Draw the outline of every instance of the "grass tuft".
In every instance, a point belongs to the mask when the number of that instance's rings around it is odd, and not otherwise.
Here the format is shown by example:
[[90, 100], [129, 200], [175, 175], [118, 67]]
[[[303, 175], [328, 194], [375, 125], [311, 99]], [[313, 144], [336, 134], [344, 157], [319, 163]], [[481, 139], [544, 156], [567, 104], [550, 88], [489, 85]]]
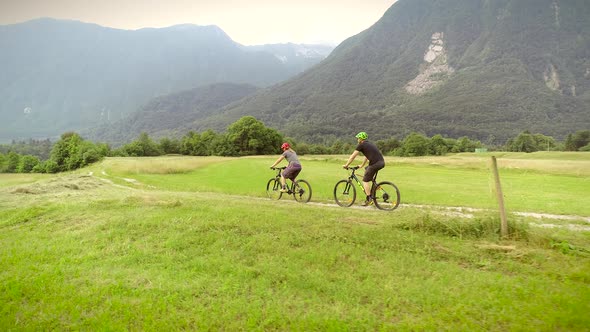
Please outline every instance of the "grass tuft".
[[[405, 229], [419, 231], [428, 234], [439, 234], [462, 239], [484, 239], [492, 241], [500, 241], [500, 222], [499, 217], [490, 215], [471, 218], [472, 219], [447, 217], [427, 213], [417, 220], [408, 220], [399, 224], [400, 229]], [[519, 222], [511, 222], [509, 228], [510, 240], [526, 240], [528, 236], [528, 228], [527, 224]]]

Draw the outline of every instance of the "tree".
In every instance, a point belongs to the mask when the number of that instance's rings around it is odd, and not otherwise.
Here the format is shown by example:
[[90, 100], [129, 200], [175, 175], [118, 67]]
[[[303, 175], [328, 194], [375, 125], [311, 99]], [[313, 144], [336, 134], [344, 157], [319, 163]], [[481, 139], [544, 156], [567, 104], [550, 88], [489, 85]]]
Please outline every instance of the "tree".
[[58, 164], [55, 161], [50, 159], [45, 162], [44, 165], [43, 169], [44, 169], [46, 173], [56, 173], [60, 171], [59, 168]]
[[298, 155], [302, 155], [309, 154], [310, 152], [310, 148], [309, 144], [305, 143], [298, 143], [297, 147], [297, 151], [296, 149]]
[[429, 154], [443, 156], [441, 155], [445, 155], [448, 152], [449, 148], [447, 145], [447, 141], [442, 137], [443, 136], [439, 134], [434, 136], [430, 139], [428, 150]]
[[25, 141], [17, 141], [13, 140], [11, 144], [9, 145], [0, 144], [0, 153], [7, 153], [13, 151], [21, 156], [26, 155], [32, 155], [37, 157], [41, 160], [45, 160], [49, 158], [50, 153], [52, 146], [52, 144], [49, 139], [41, 140], [29, 139]]
[[228, 132], [227, 134], [230, 141], [236, 146], [237, 150], [240, 155], [254, 155], [273, 154], [278, 152], [283, 138], [276, 130], [265, 127], [263, 123], [251, 116], [245, 116], [240, 119], [228, 127]]
[[211, 142], [211, 146], [210, 148], [214, 155], [225, 156], [237, 156], [238, 152], [235, 146], [229, 139], [226, 135], [217, 135], [215, 139]]
[[549, 151], [555, 148], [556, 146], [555, 141], [553, 137], [547, 136], [540, 134], [534, 134], [533, 137], [539, 150]]
[[161, 151], [165, 154], [176, 154], [180, 153], [181, 149], [181, 142], [177, 139], [172, 139], [165, 137], [160, 139], [159, 143], [159, 147]]
[[162, 154], [161, 150], [160, 150], [158, 145], [152, 140], [146, 132], [142, 132], [137, 140], [134, 141], [124, 147], [125, 151], [127, 152], [129, 156], [158, 156]]
[[47, 161], [43, 162], [41, 162], [34, 166], [32, 170], [30, 171], [33, 173], [48, 173], [46, 167], [46, 165]]
[[572, 134], [568, 135], [567, 140], [566, 138], [565, 149], [568, 151], [577, 151], [581, 148], [589, 144], [590, 142], [590, 130], [586, 130], [582, 131], [578, 131], [572, 135]]
[[21, 156], [20, 155], [12, 151], [7, 154], [6, 159], [4, 172], [9, 173], [15, 173], [17, 172], [18, 164], [19, 166]]
[[514, 140], [509, 142], [508, 150], [515, 152], [524, 152], [528, 153], [538, 151], [539, 149], [533, 135], [528, 131], [524, 131], [517, 136]]
[[212, 130], [210, 129], [204, 132], [200, 135], [201, 141], [205, 148], [205, 151], [206, 155], [213, 155], [217, 154], [213, 147], [214, 143], [219, 135]]
[[337, 140], [336, 139], [330, 148], [332, 154], [341, 154], [346, 153], [342, 150], [344, 150], [344, 145], [342, 141], [341, 140]]
[[460, 137], [455, 143], [455, 145], [451, 148], [452, 152], [474, 152], [476, 148], [478, 148], [482, 146], [481, 142], [477, 141], [473, 141], [468, 138], [469, 137], [463, 136], [465, 137]]
[[[387, 154], [392, 152], [397, 149], [402, 145], [400, 141], [398, 139], [394, 138], [390, 138], [390, 139], [376, 141], [375, 143], [382, 153]], [[350, 148], [346, 151], [350, 152]]]
[[57, 172], [59, 172], [76, 169], [81, 165], [81, 157], [78, 153], [79, 145], [83, 139], [75, 132], [67, 132], [62, 134], [60, 140], [55, 143], [52, 149], [50, 158], [57, 166]]
[[423, 135], [419, 134], [415, 132], [412, 132], [404, 139], [402, 147], [403, 152], [402, 153], [403, 156], [423, 156], [427, 154], [428, 150], [429, 143], [428, 139]]
[[330, 152], [329, 148], [319, 144], [314, 144], [309, 146], [309, 153], [312, 154], [316, 155], [323, 154], [329, 154]]
[[39, 158], [35, 156], [29, 155], [25, 155], [20, 158], [20, 161], [17, 167], [17, 172], [22, 173], [29, 173], [33, 171], [34, 167], [38, 165], [40, 162]]
[[209, 155], [208, 148], [205, 143], [201, 138], [201, 134], [191, 131], [182, 139], [181, 148], [181, 153], [188, 155], [199, 156], [204, 156]]
[[92, 142], [83, 140], [76, 132], [68, 132], [61, 135], [60, 140], [55, 143], [51, 151], [51, 156], [49, 160], [35, 170], [36, 171], [44, 170], [51, 173], [73, 170], [87, 165], [94, 162], [98, 161], [108, 154], [109, 149], [107, 145], [96, 145]]

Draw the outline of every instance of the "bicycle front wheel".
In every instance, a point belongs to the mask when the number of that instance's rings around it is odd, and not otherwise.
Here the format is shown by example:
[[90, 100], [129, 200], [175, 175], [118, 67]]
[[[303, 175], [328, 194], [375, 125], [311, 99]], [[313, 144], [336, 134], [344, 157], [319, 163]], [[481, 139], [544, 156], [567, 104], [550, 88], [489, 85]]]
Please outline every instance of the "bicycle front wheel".
[[388, 181], [384, 181], [377, 184], [373, 191], [373, 195], [375, 204], [378, 209], [385, 210], [392, 210], [396, 209], [399, 205], [400, 201], [400, 194], [399, 190], [396, 185]]
[[341, 180], [334, 186], [334, 198], [337, 204], [342, 207], [349, 207], [355, 202], [356, 198], [356, 189], [352, 182], [348, 180]]
[[279, 180], [275, 178], [271, 178], [268, 182], [266, 187], [266, 191], [269, 198], [275, 200], [279, 200], [283, 193], [279, 190], [281, 189], [281, 185], [280, 180]]
[[310, 184], [305, 180], [299, 180], [294, 182], [294, 189], [293, 193], [295, 200], [302, 203], [306, 203], [310, 201], [312, 193], [312, 190]]

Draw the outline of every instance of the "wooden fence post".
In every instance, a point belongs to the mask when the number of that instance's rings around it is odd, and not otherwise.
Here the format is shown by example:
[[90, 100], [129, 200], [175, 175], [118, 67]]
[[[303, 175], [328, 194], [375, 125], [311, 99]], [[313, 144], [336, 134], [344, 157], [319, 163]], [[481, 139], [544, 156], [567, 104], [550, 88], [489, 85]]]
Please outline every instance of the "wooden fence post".
[[508, 234], [508, 227], [505, 208], [504, 203], [503, 197], [503, 193], [501, 187], [499, 174], [497, 166], [497, 162], [495, 156], [492, 156], [492, 168], [494, 176], [495, 185], [500, 214], [501, 220], [501, 237], [506, 238]]

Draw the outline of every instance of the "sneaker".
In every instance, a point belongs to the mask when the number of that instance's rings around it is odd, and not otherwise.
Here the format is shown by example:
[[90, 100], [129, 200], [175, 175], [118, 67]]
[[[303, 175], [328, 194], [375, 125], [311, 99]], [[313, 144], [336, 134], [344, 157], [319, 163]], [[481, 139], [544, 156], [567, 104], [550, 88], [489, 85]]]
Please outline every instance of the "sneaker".
[[283, 193], [288, 192], [287, 188], [281, 188], [280, 191], [281, 192]]
[[373, 204], [373, 200], [372, 199], [369, 199], [365, 200], [362, 204], [362, 206], [369, 206]]

